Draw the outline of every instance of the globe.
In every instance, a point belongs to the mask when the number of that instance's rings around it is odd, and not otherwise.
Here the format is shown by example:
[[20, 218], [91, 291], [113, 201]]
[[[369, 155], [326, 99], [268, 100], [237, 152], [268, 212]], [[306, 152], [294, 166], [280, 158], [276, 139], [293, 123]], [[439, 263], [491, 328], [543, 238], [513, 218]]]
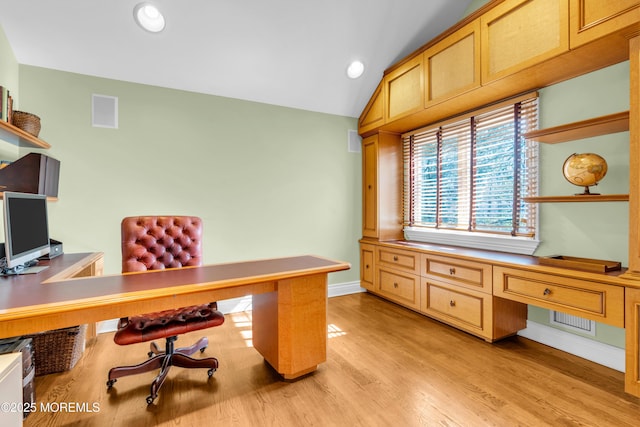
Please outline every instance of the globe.
[[563, 176], [571, 183], [578, 186], [584, 187], [584, 192], [580, 194], [598, 194], [589, 192], [589, 186], [593, 186], [603, 179], [607, 172], [607, 164], [604, 158], [594, 153], [588, 153], [576, 154], [574, 153], [566, 159], [563, 165]]

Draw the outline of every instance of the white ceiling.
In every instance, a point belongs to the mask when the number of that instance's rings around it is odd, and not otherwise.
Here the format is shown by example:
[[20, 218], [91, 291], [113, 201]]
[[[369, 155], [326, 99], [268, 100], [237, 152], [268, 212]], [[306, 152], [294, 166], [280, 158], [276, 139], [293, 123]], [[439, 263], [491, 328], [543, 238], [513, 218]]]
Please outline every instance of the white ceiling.
[[[0, 0], [0, 22], [19, 63], [94, 76], [235, 98], [352, 117], [358, 117], [381, 79], [384, 70], [460, 20], [472, 0], [149, 0], [164, 13], [167, 24], [163, 33], [153, 34], [140, 29], [133, 21], [133, 7], [143, 0]], [[365, 74], [353, 81], [346, 76], [347, 64], [356, 58], [365, 63]]]

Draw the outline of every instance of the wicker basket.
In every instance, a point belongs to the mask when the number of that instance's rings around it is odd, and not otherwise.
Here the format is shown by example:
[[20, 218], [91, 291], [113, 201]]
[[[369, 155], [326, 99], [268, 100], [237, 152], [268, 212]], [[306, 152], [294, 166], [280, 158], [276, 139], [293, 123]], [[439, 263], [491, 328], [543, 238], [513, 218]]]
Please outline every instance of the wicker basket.
[[38, 116], [31, 113], [13, 110], [12, 114], [12, 118], [11, 120], [13, 125], [36, 137], [38, 137], [41, 128], [40, 119]]
[[68, 328], [53, 330], [25, 336], [22, 338], [32, 338], [33, 342], [33, 346], [35, 367], [35, 375], [38, 376], [69, 370], [73, 368], [82, 356], [85, 346], [85, 340], [87, 324]]

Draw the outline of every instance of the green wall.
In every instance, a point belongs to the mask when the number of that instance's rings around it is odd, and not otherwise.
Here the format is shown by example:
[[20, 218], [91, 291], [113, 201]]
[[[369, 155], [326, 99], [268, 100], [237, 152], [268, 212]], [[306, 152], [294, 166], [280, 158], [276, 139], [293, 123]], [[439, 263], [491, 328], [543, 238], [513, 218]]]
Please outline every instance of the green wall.
[[[120, 272], [119, 224], [122, 218], [129, 215], [158, 214], [191, 214], [201, 216], [204, 222], [204, 259], [209, 263], [305, 254], [313, 254], [352, 262], [352, 270], [330, 275], [330, 283], [344, 283], [359, 280], [358, 242], [361, 232], [361, 155], [347, 151], [348, 130], [357, 128], [356, 119], [105, 79], [28, 66], [20, 65], [20, 106], [42, 117], [41, 138], [53, 145], [46, 153], [61, 161], [59, 200], [49, 204], [50, 236], [63, 242], [65, 252], [104, 251], [106, 274]], [[119, 101], [119, 129], [91, 127], [91, 94], [115, 96]], [[21, 156], [33, 150], [21, 149]]]

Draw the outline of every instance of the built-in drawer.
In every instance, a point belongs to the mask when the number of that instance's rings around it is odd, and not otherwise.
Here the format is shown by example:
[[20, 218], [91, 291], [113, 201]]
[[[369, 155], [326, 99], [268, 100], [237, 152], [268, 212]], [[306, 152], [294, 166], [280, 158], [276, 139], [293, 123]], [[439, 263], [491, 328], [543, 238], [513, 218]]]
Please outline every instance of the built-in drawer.
[[464, 260], [460, 260], [453, 258], [425, 254], [422, 259], [423, 273], [426, 277], [434, 277], [445, 282], [470, 288], [480, 290], [487, 293], [492, 293], [492, 265]]
[[494, 295], [508, 299], [551, 309], [613, 325], [619, 327], [624, 327], [624, 287], [544, 273], [533, 272], [496, 266], [493, 270], [494, 274]]
[[420, 254], [402, 250], [386, 248], [387, 247], [378, 247], [377, 258], [378, 265], [382, 265], [397, 269], [405, 270], [417, 275], [420, 275]]
[[420, 309], [420, 280], [419, 276], [378, 268], [378, 273], [377, 290], [384, 296], [403, 305], [416, 309]]
[[425, 296], [423, 300], [422, 311], [429, 315], [452, 325], [488, 339], [492, 339], [490, 335], [492, 330], [491, 321], [492, 306], [491, 308], [492, 296], [477, 291], [451, 286], [426, 279], [423, 279], [423, 287]]

